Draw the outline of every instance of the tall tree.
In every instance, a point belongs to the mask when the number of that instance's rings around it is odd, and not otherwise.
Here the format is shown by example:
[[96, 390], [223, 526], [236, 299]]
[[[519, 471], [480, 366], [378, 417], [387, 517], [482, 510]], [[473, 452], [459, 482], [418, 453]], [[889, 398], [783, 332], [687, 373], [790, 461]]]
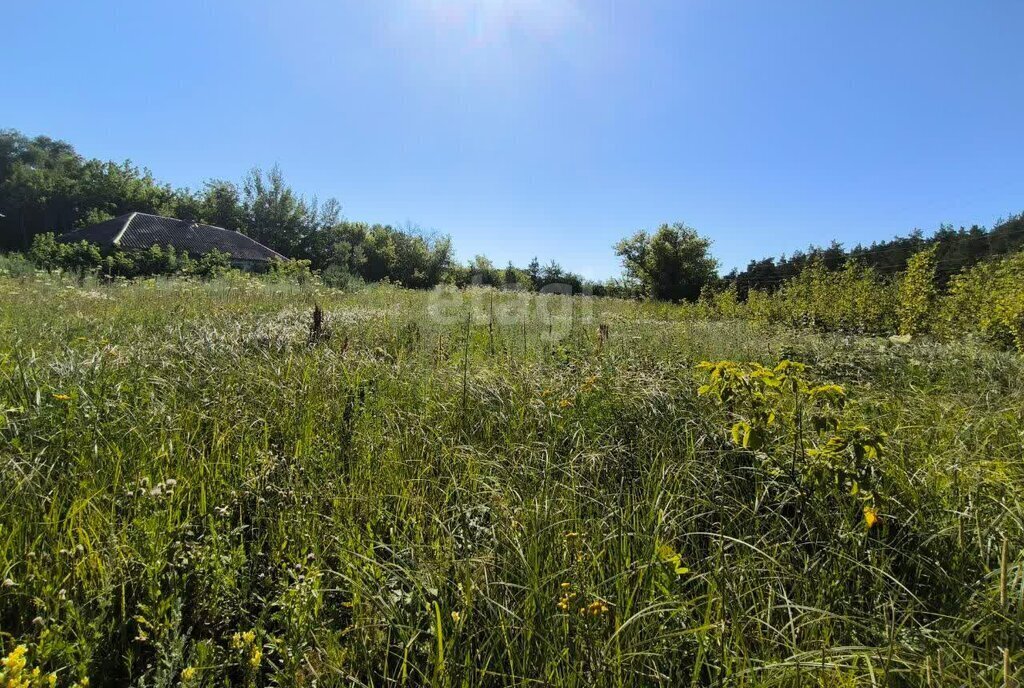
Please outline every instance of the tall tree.
[[255, 168], [250, 171], [243, 184], [243, 204], [246, 220], [246, 233], [258, 241], [289, 257], [298, 258], [303, 257], [306, 236], [308, 210], [304, 201], [286, 183], [279, 167], [275, 165], [268, 172]]
[[627, 277], [640, 287], [642, 293], [653, 299], [670, 301], [697, 300], [704, 286], [716, 282], [718, 262], [709, 254], [711, 241], [683, 223], [664, 224], [652, 234], [642, 230], [620, 241], [615, 247], [616, 254], [621, 257]]

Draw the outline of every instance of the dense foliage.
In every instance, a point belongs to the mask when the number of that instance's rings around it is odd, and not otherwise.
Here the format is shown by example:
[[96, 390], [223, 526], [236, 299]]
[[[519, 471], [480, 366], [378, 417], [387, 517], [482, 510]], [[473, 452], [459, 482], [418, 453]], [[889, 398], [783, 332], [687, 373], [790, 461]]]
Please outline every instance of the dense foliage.
[[[241, 685], [876, 686], [993, 686], [1024, 664], [1022, 599], [1024, 370], [1021, 358], [957, 339], [947, 344], [814, 334], [732, 318], [710, 323], [708, 303], [686, 306], [472, 289], [429, 292], [376, 287], [346, 293], [262, 277], [112, 281], [32, 272], [0, 279], [0, 642], [4, 681], [102, 686]], [[1005, 300], [976, 290], [984, 276], [967, 273], [950, 293], [986, 313], [1005, 314]], [[844, 284], [881, 284], [870, 269], [850, 268]], [[989, 278], [1010, 280], [1012, 265], [991, 264]], [[733, 295], [719, 298], [723, 308], [749, 309]], [[796, 284], [792, 302], [817, 298]]]
[[102, 275], [107, 278], [120, 277], [130, 278], [153, 275], [192, 275], [209, 278], [222, 274], [230, 268], [230, 255], [215, 249], [193, 260], [187, 252], [179, 253], [171, 246], [162, 247], [155, 245], [144, 251], [114, 251], [104, 255], [97, 246], [84, 241], [73, 243], [59, 243], [51, 232], [35, 235], [29, 255], [35, 265], [48, 272], [57, 271], [66, 271], [82, 277], [88, 274]]
[[[0, 215], [0, 250], [29, 250], [37, 236], [49, 233], [59, 234], [136, 210], [206, 223], [243, 233], [293, 259], [309, 261], [311, 269], [322, 272], [330, 283], [338, 285], [384, 281], [425, 289], [443, 283], [492, 285], [537, 291], [550, 284], [567, 284], [575, 291], [628, 293], [624, 285], [592, 283], [552, 262], [542, 269], [536, 259], [528, 267], [497, 269], [483, 256], [462, 265], [456, 264], [451, 239], [409, 225], [401, 227], [342, 219], [340, 205], [334, 198], [322, 203], [298, 194], [285, 182], [281, 169], [251, 170], [240, 185], [225, 180], [209, 180], [200, 190], [176, 189], [156, 181], [150, 172], [127, 161], [122, 164], [83, 159], [70, 144], [43, 136], [32, 138], [11, 130], [0, 132]], [[135, 275], [157, 271], [127, 264], [128, 256], [120, 254], [112, 267], [104, 256], [107, 273]], [[90, 267], [92, 256], [82, 255], [83, 265], [66, 266], [75, 269]]]
[[642, 295], [659, 300], [670, 301], [695, 301], [705, 287], [717, 280], [717, 262], [709, 253], [711, 242], [693, 229], [680, 222], [672, 225], [664, 224], [653, 234], [641, 231], [621, 241], [615, 246], [616, 254], [622, 258], [627, 278], [638, 285]]
[[694, 317], [713, 319], [744, 319], [768, 324], [850, 334], [917, 336], [925, 335], [948, 341], [971, 336], [997, 348], [1024, 350], [1024, 252], [994, 258], [981, 262], [951, 278], [944, 290], [940, 288], [936, 257], [937, 249], [933, 246], [911, 257], [905, 272], [887, 277], [855, 260], [848, 261], [841, 269], [829, 271], [820, 260], [813, 260], [800, 272], [773, 291], [749, 291], [746, 300], [741, 300], [735, 283], [718, 290], [706, 290], [699, 303], [691, 307]]
[[812, 263], [819, 262], [829, 270], [841, 269], [848, 261], [853, 260], [873, 269], [880, 275], [891, 276], [905, 271], [912, 256], [930, 248], [934, 250], [937, 285], [944, 289], [953, 276], [983, 260], [1024, 250], [1024, 215], [1015, 215], [1004, 221], [999, 221], [991, 231], [977, 225], [956, 229], [950, 225], [944, 225], [928, 238], [918, 229], [907, 236], [874, 243], [867, 247], [859, 245], [848, 251], [834, 241], [827, 248], [812, 246], [806, 251], [795, 252], [792, 256], [751, 261], [745, 270], [732, 272], [724, 279], [735, 285], [741, 300], [752, 290], [773, 292], [788, 280], [795, 277]]

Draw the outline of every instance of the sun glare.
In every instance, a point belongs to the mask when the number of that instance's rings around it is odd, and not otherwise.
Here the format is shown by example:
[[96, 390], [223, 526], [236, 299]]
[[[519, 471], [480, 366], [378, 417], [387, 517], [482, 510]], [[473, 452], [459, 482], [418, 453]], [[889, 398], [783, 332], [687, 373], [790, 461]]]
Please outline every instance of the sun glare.
[[446, 32], [467, 37], [478, 46], [490, 46], [506, 43], [513, 39], [524, 38], [536, 40], [546, 40], [553, 39], [579, 19], [580, 11], [576, 0], [414, 0], [418, 5], [426, 11], [437, 26]]

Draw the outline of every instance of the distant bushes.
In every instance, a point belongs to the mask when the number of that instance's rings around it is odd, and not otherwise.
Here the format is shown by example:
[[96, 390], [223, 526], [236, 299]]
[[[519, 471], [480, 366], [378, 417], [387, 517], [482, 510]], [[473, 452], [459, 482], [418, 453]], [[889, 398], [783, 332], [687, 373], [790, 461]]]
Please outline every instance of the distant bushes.
[[741, 318], [782, 325], [856, 334], [934, 336], [945, 339], [973, 336], [1001, 348], [1024, 350], [1024, 252], [983, 261], [950, 278], [946, 289], [941, 289], [936, 247], [932, 246], [911, 256], [903, 273], [888, 277], [857, 261], [849, 261], [840, 269], [831, 271], [819, 260], [812, 261], [794, 277], [786, 281], [774, 292], [751, 290], [743, 302], [734, 283], [719, 291], [706, 290], [695, 310], [696, 317], [731, 319]]
[[172, 246], [161, 247], [155, 245], [144, 251], [134, 252], [115, 251], [104, 255], [96, 245], [87, 242], [67, 243], [57, 242], [53, 232], [35, 235], [28, 257], [38, 268], [48, 271], [60, 270], [81, 275], [97, 274], [109, 277], [123, 277], [127, 278], [156, 275], [188, 275], [209, 278], [215, 277], [229, 270], [231, 266], [229, 254], [214, 250], [194, 260], [187, 252], [178, 253]]
[[32, 261], [24, 255], [20, 253], [12, 253], [8, 254], [0, 254], [0, 277], [22, 277], [31, 275], [35, 273], [36, 267]]

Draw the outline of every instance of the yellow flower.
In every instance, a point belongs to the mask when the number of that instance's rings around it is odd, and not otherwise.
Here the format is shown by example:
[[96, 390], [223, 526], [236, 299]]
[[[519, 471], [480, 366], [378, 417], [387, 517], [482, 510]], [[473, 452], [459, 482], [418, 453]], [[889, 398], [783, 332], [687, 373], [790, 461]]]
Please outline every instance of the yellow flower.
[[197, 668], [190, 666], [184, 669], [181, 673], [181, 678], [183, 682], [190, 682], [195, 678], [197, 674]]
[[253, 650], [249, 660], [250, 666], [254, 668], [258, 667], [260, 665], [262, 657], [262, 650], [256, 646]]
[[560, 587], [564, 589], [568, 589], [572, 586], [570, 582], [562, 582]]
[[51, 395], [55, 400], [62, 401], [69, 401], [71, 398], [71, 396], [66, 394], [59, 394], [55, 393]]
[[454, 622], [458, 624], [461, 619], [461, 615], [460, 612], [456, 611], [452, 611], [451, 613], [451, 617]]
[[5, 674], [12, 676], [19, 674], [25, 668], [26, 662], [25, 656], [27, 652], [27, 646], [23, 645], [17, 645], [14, 649], [7, 657], [0, 661], [5, 669]]
[[246, 644], [250, 645], [254, 643], [255, 639], [255, 632], [251, 630], [242, 634], [242, 639]]
[[579, 533], [574, 531], [569, 531], [571, 532], [566, 532], [564, 536], [567, 541], [570, 541], [575, 539], [579, 537]]
[[574, 405], [573, 404], [569, 399], [564, 399], [564, 398], [559, 401], [559, 406], [561, 409], [565, 409], [570, 407]]
[[569, 608], [570, 599], [568, 595], [564, 595], [557, 604], [558, 608], [566, 612]]
[[879, 520], [879, 516], [877, 510], [873, 507], [869, 505], [865, 505], [863, 509], [864, 519], [868, 529], [874, 527]]

